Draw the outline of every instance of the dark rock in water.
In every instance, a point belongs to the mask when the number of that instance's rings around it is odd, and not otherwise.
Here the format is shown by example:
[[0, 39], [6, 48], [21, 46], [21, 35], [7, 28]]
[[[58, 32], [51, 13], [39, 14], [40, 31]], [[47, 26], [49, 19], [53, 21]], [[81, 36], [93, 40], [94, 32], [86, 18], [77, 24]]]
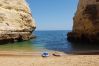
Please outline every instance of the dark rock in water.
[[77, 42], [94, 42], [99, 43], [99, 2], [95, 0], [79, 0], [79, 2], [76, 14], [74, 18], [74, 21], [73, 28], [72, 32], [70, 32], [67, 34], [68, 38], [66, 38], [70, 41]]
[[28, 40], [32, 38], [33, 38], [32, 33], [32, 31], [34, 31], [36, 27], [34, 22], [35, 22], [32, 17], [30, 10], [26, 2], [24, 1], [26, 0], [0, 0], [0, 42], [1, 44], [5, 42], [12, 42], [17, 41]]
[[99, 43], [99, 34], [98, 36], [99, 33], [95, 34], [97, 33], [93, 34], [89, 34], [79, 33], [74, 32], [70, 32], [67, 34], [68, 38], [67, 37], [68, 41], [76, 42], [80, 42], [87, 43], [85, 42], [90, 43]]
[[[36, 37], [34, 36], [30, 33], [26, 32], [13, 32], [8, 34], [7, 33], [5, 34], [0, 34], [0, 44], [9, 43], [17, 42], [24, 41], [34, 38]], [[3, 37], [3, 38], [2, 39], [2, 37]]]

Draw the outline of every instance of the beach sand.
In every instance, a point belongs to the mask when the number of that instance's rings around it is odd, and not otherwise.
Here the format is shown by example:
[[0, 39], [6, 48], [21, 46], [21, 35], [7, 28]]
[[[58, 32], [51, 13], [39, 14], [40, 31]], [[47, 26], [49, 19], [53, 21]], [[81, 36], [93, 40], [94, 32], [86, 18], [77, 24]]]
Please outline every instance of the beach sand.
[[41, 57], [41, 54], [40, 56], [41, 53], [38, 53], [34, 52], [36, 53], [30, 52], [25, 53], [27, 52], [22, 53], [24, 52], [21, 53], [20, 51], [20, 53], [16, 52], [1, 52], [0, 55], [0, 66], [99, 66], [99, 55], [70, 55], [62, 53], [61, 52], [61, 57], [58, 57], [52, 56], [52, 53], [50, 53], [50, 56], [45, 58]]

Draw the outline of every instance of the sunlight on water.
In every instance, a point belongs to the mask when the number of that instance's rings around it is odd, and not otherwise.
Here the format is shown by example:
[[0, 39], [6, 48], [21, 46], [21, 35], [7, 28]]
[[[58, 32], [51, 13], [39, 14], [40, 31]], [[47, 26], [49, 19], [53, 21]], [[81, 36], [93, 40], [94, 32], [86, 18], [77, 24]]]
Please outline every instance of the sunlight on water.
[[34, 51], [32, 52], [39, 51], [57, 51], [64, 52], [79, 51], [87, 51], [91, 50], [89, 51], [95, 50], [99, 50], [99, 46], [96, 44], [82, 44], [72, 43], [68, 42], [66, 38], [67, 38], [66, 34], [70, 31], [35, 31], [34, 33], [37, 37], [37, 38], [26, 41], [20, 42], [12, 43], [1, 45], [0, 46], [0, 50], [3, 51]]
[[66, 37], [66, 31], [36, 31], [35, 34], [37, 37], [37, 38], [27, 41], [21, 42], [12, 43], [1, 45], [0, 46], [0, 50], [5, 51], [45, 51], [48, 50], [46, 51], [51, 50], [58, 50], [62, 51], [66, 49], [66, 48], [70, 48], [69, 47], [66, 43], [66, 39], [65, 41]]

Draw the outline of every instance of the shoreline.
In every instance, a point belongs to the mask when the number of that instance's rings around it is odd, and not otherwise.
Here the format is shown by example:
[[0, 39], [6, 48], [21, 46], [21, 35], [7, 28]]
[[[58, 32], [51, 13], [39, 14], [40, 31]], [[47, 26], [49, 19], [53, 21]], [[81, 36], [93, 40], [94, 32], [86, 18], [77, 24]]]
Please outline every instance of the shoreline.
[[[16, 51], [0, 51], [0, 56], [42, 56], [40, 55], [44, 52], [37, 51], [33, 52], [35, 51], [31, 52], [30, 50], [30, 52], [26, 51], [28, 52], [23, 51], [25, 52], [21, 51], [20, 52]], [[57, 53], [62, 55], [63, 56], [68, 55], [62, 52], [54, 51], [50, 51], [48, 52], [51, 57], [53, 53]]]
[[6, 51], [0, 51], [0, 66], [62, 66], [60, 65], [65, 66], [99, 66], [99, 55], [77, 55], [65, 54], [60, 52], [60, 54], [62, 54], [60, 57], [52, 56], [52, 52], [48, 53], [50, 54], [50, 56], [45, 58], [41, 56], [41, 53], [39, 52], [9, 52], [9, 53]]
[[41, 56], [41, 53], [43, 52], [24, 52], [10, 51], [0, 51], [0, 66], [62, 66], [60, 65], [65, 66], [99, 66], [99, 55], [80, 55], [66, 54], [62, 52], [56, 52], [59, 53], [62, 55], [59, 57], [51, 55], [55, 52], [49, 52], [49, 57], [45, 57], [45, 58]]
[[[0, 51], [0, 56], [41, 56], [42, 53], [45, 51]], [[70, 51], [70, 52], [66, 52], [65, 54], [64, 52], [60, 52], [60, 51], [47, 51], [51, 57], [52, 56], [52, 54], [56, 53], [57, 54], [57, 53], [63, 56], [67, 56], [67, 55], [99, 55], [99, 51], [98, 50], [91, 50], [91, 51]], [[46, 51], [45, 52], [46, 52]]]

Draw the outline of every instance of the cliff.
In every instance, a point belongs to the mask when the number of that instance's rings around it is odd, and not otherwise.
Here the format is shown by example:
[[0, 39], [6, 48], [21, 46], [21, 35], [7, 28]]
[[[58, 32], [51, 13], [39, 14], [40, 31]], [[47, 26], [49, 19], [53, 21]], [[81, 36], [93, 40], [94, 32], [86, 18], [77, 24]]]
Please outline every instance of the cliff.
[[32, 31], [34, 31], [35, 27], [36, 27], [33, 19], [32, 20], [32, 16], [29, 8], [25, 0], [0, 0], [0, 42], [11, 42], [9, 41], [13, 42], [16, 41], [27, 40], [33, 37], [32, 35]]
[[79, 5], [78, 3], [77, 11], [73, 19], [74, 21], [73, 28], [72, 32], [69, 32], [67, 36], [69, 37], [67, 39], [70, 41], [76, 41], [91, 42], [99, 42], [99, 0], [79, 0]]

